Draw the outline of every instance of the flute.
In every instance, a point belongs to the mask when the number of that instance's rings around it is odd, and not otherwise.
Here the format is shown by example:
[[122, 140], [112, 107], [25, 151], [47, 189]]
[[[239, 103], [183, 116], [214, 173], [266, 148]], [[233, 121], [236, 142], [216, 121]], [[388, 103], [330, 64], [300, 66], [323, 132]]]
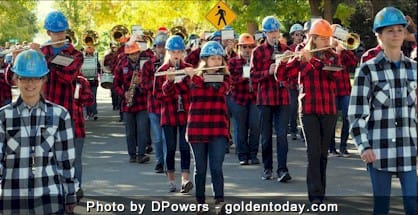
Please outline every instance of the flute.
[[[298, 52], [296, 52], [288, 54], [281, 54], [274, 56], [279, 59], [284, 59], [290, 57], [298, 56], [302, 54], [301, 53], [299, 50]], [[311, 50], [305, 50], [311, 53], [314, 52], [316, 52], [332, 48], [333, 47], [328, 46], [328, 47], [319, 48]]]
[[[176, 70], [174, 71], [170, 71], [158, 72], [153, 75], [156, 76], [172, 75], [185, 74], [185, 70]], [[227, 67], [225, 66], [218, 66], [216, 67], [212, 67], [202, 68], [194, 69], [192, 70], [196, 72], [199, 71], [206, 70], [219, 69]]]
[[[0, 53], [0, 54], [4, 54], [5, 55], [16, 51], [17, 52], [18, 52], [30, 49], [30, 47], [26, 46], [18, 49], [12, 49], [1, 52]], [[69, 39], [65, 39], [65, 40], [58, 41], [45, 43], [39, 46], [41, 47], [41, 48], [46, 46], [69, 42]]]

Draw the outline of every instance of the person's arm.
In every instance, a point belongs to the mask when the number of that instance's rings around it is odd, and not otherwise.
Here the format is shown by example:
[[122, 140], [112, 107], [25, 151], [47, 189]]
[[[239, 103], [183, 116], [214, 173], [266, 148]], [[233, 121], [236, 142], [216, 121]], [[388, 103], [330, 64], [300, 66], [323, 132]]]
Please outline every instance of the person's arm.
[[[59, 116], [58, 128], [55, 137], [54, 150], [57, 166], [60, 182], [64, 190], [65, 198], [66, 209], [74, 209], [74, 205], [76, 204], [76, 187], [78, 187], [78, 181], [74, 177], [74, 165], [73, 167], [75, 157], [74, 138], [74, 132], [72, 127], [71, 120], [69, 112], [63, 110]], [[71, 210], [66, 212], [72, 212]]]
[[355, 79], [351, 93], [348, 111], [348, 119], [350, 123], [350, 132], [353, 139], [361, 155], [366, 149], [372, 149], [367, 137], [368, 135], [368, 118], [370, 114], [370, 107], [369, 102], [372, 89], [370, 87], [371, 82], [369, 76], [365, 73], [369, 73], [369, 69], [366, 65], [362, 65], [355, 75]]

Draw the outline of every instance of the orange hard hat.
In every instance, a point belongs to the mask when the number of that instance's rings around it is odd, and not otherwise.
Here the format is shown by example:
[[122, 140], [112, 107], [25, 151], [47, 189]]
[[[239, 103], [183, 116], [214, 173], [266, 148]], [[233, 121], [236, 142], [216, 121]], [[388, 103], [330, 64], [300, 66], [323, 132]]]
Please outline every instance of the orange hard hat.
[[252, 45], [256, 44], [256, 43], [252, 35], [248, 33], [244, 33], [239, 36], [238, 45], [243, 45], [247, 44], [248, 45]]
[[127, 44], [126, 43], [124, 50], [125, 54], [130, 54], [135, 53], [140, 51], [140, 49], [137, 43], [135, 42]]
[[333, 35], [333, 31], [331, 28], [331, 26], [328, 21], [322, 19], [313, 23], [309, 32], [310, 35], [312, 35], [312, 34], [326, 37], [330, 37]]

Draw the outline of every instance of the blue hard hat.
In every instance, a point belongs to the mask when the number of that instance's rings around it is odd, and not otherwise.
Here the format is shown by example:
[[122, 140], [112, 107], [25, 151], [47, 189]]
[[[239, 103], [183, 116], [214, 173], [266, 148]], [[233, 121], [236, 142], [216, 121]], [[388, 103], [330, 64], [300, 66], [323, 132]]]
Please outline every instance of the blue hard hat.
[[178, 35], [172, 35], [174, 36], [170, 36], [166, 42], [165, 49], [168, 50], [172, 51], [177, 50], [185, 50], [185, 46], [184, 41], [182, 37]]
[[69, 27], [69, 25], [67, 20], [63, 13], [59, 11], [52, 11], [46, 16], [44, 24], [44, 28], [49, 31], [54, 32], [59, 32], [66, 31]]
[[166, 42], [168, 38], [168, 35], [165, 33], [162, 32], [158, 33], [155, 37], [153, 41], [153, 44], [154, 46], [159, 45], [165, 45]]
[[403, 25], [407, 27], [408, 23], [404, 15], [399, 9], [392, 7], [385, 7], [376, 14], [374, 21], [373, 27], [373, 31], [376, 33], [379, 28], [381, 28], [394, 25]]
[[201, 50], [200, 54], [200, 58], [212, 56], [216, 55], [225, 56], [225, 54], [224, 50], [222, 46], [219, 42], [214, 41], [210, 41], [206, 43], [205, 43]]
[[305, 31], [309, 31], [311, 27], [311, 21], [308, 21], [304, 23], [303, 31], [304, 30]]
[[221, 39], [221, 31], [216, 31], [214, 32], [209, 36], [207, 40], [210, 41], [214, 40], [215, 38], [219, 38], [220, 41]]
[[293, 24], [290, 29], [289, 33], [291, 34], [296, 31], [303, 31], [304, 29], [302, 25], [297, 23], [298, 24]]
[[264, 32], [270, 32], [280, 30], [281, 25], [279, 21], [273, 16], [268, 16], [264, 18], [262, 22], [262, 28]]
[[31, 50], [26, 50], [17, 55], [16, 59], [12, 68], [12, 71], [17, 75], [23, 77], [42, 77], [46, 75], [49, 71], [46, 60], [42, 54], [34, 50], [30, 49]]
[[12, 62], [13, 56], [10, 52], [9, 54], [6, 54], [4, 61], [6, 64], [10, 64]]

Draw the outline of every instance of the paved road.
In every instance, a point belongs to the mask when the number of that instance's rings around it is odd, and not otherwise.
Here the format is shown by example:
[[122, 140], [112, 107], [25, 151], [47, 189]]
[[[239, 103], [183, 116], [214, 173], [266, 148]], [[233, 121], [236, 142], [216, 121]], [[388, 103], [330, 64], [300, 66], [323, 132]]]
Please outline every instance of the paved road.
[[[100, 207], [92, 207], [90, 212], [87, 212], [87, 204], [97, 203], [120, 203], [119, 207], [125, 206], [123, 214], [130, 214], [130, 201], [137, 203], [146, 202], [147, 215], [151, 213], [152, 205], [151, 200], [156, 200], [154, 207], [163, 200], [178, 201], [194, 203], [193, 196], [194, 190], [188, 195], [168, 193], [168, 180], [164, 174], [157, 174], [153, 171], [155, 164], [154, 154], [151, 154], [151, 162], [147, 164], [128, 163], [127, 149], [125, 139], [125, 132], [123, 123], [119, 122], [118, 112], [112, 110], [109, 90], [98, 88], [98, 103], [99, 119], [95, 121], [87, 120], [87, 137], [85, 141], [83, 159], [83, 188], [86, 196], [76, 209], [76, 213], [83, 214], [90, 214], [103, 213], [96, 211]], [[288, 201], [298, 203], [307, 203], [306, 172], [306, 148], [300, 140], [292, 141], [289, 137], [288, 167], [293, 180], [288, 183], [280, 183], [275, 180], [263, 181], [260, 177], [263, 170], [262, 165], [239, 166], [234, 149], [226, 155], [224, 163], [225, 197], [227, 202], [246, 203], [248, 208], [255, 202], [267, 203], [271, 201], [275, 203], [282, 203]], [[353, 155], [349, 158], [330, 157], [328, 161], [327, 174], [327, 203], [338, 203], [339, 209], [339, 214], [370, 214], [372, 205], [370, 181], [364, 165], [360, 160], [354, 145], [350, 141], [348, 150]], [[402, 205], [400, 197], [393, 197], [392, 201], [391, 214], [401, 214]], [[212, 203], [211, 199], [212, 193], [209, 172], [208, 175], [206, 191], [208, 203]], [[392, 194], [397, 196], [401, 194], [399, 182], [396, 178], [392, 185]], [[177, 154], [176, 163], [176, 169], [179, 169], [179, 157]], [[105, 205], [102, 209], [118, 209]], [[180, 175], [177, 173], [177, 184], [180, 185]], [[172, 208], [164, 214], [173, 214]], [[237, 213], [233, 214], [252, 214], [250, 213]], [[239, 205], [235, 205], [237, 210]], [[279, 210], [287, 209], [283, 207]], [[185, 214], [179, 212], [175, 214]]]

